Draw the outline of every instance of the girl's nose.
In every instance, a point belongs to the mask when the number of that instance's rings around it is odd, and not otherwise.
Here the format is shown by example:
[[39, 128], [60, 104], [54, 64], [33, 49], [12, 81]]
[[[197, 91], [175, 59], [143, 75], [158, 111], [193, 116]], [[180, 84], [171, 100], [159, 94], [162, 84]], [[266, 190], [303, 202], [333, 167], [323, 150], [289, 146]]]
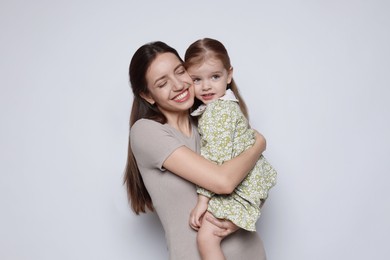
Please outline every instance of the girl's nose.
[[211, 87], [206, 81], [202, 81], [202, 90], [206, 91], [211, 89]]

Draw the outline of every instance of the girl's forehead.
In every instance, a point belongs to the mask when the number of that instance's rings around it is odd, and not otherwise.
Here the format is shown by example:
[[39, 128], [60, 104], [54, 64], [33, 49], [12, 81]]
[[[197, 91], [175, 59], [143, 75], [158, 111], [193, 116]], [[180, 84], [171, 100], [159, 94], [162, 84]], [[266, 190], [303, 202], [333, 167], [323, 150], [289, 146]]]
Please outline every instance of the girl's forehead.
[[216, 66], [218, 65], [222, 65], [222, 61], [216, 57], [214, 56], [211, 56], [207, 57], [204, 61], [204, 63], [208, 63], [207, 64]]
[[207, 58], [200, 61], [200, 63], [196, 64], [194, 64], [187, 69], [191, 70], [193, 69], [208, 68], [224, 68], [223, 64], [221, 60], [215, 57], [209, 56]]

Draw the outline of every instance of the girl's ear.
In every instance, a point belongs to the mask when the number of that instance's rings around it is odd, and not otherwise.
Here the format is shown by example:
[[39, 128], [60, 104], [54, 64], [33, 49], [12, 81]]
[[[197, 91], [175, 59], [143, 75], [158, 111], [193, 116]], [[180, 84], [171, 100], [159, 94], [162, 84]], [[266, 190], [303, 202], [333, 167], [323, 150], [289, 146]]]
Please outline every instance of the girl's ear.
[[152, 105], [154, 105], [155, 104], [155, 100], [151, 97], [150, 93], [146, 93], [142, 92], [141, 94], [140, 92], [140, 96], [146, 101]]
[[227, 83], [230, 84], [232, 80], [233, 74], [233, 67], [230, 67], [228, 71]]

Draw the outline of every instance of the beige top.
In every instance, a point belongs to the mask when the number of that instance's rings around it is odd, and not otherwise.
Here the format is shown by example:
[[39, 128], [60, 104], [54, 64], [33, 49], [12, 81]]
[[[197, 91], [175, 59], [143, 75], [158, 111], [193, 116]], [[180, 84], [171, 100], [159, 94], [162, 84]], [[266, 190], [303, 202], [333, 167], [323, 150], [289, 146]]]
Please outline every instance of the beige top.
[[[162, 165], [166, 158], [176, 149], [184, 145], [194, 151], [199, 152], [199, 136], [195, 127], [193, 127], [193, 134], [190, 138], [183, 135], [183, 134], [167, 124], [163, 125], [152, 120], [142, 119], [136, 122], [131, 129], [130, 135], [131, 141], [131, 147], [133, 152], [146, 187], [151, 197], [158, 216], [165, 231], [165, 235], [170, 256], [170, 260], [201, 260], [196, 245], [196, 232], [189, 227], [189, 216], [192, 209], [196, 205], [197, 195], [195, 185], [168, 171], [163, 169]], [[266, 259], [262, 241], [256, 232], [248, 232], [244, 230], [239, 230], [223, 240], [222, 247], [227, 260], [243, 259], [248, 260], [262, 260]]]

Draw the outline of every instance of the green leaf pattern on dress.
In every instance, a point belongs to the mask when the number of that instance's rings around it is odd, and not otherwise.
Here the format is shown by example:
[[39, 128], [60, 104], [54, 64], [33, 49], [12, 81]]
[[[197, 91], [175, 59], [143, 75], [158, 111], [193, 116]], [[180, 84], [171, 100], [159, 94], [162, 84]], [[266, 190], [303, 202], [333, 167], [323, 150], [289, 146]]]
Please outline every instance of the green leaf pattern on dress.
[[[209, 104], [206, 109], [200, 117], [198, 126], [201, 137], [201, 155], [217, 164], [220, 164], [235, 157], [253, 145], [255, 141], [254, 131], [249, 128], [248, 121], [242, 113], [237, 102], [219, 99]], [[255, 166], [241, 183], [236, 188], [232, 194], [226, 195], [221, 195], [215, 194], [203, 188], [198, 187], [197, 192], [210, 198], [208, 209], [215, 217], [229, 220], [245, 230], [252, 231], [256, 230], [256, 222], [260, 216], [260, 209], [261, 201], [267, 199], [269, 190], [276, 184], [277, 172], [262, 155]]]

